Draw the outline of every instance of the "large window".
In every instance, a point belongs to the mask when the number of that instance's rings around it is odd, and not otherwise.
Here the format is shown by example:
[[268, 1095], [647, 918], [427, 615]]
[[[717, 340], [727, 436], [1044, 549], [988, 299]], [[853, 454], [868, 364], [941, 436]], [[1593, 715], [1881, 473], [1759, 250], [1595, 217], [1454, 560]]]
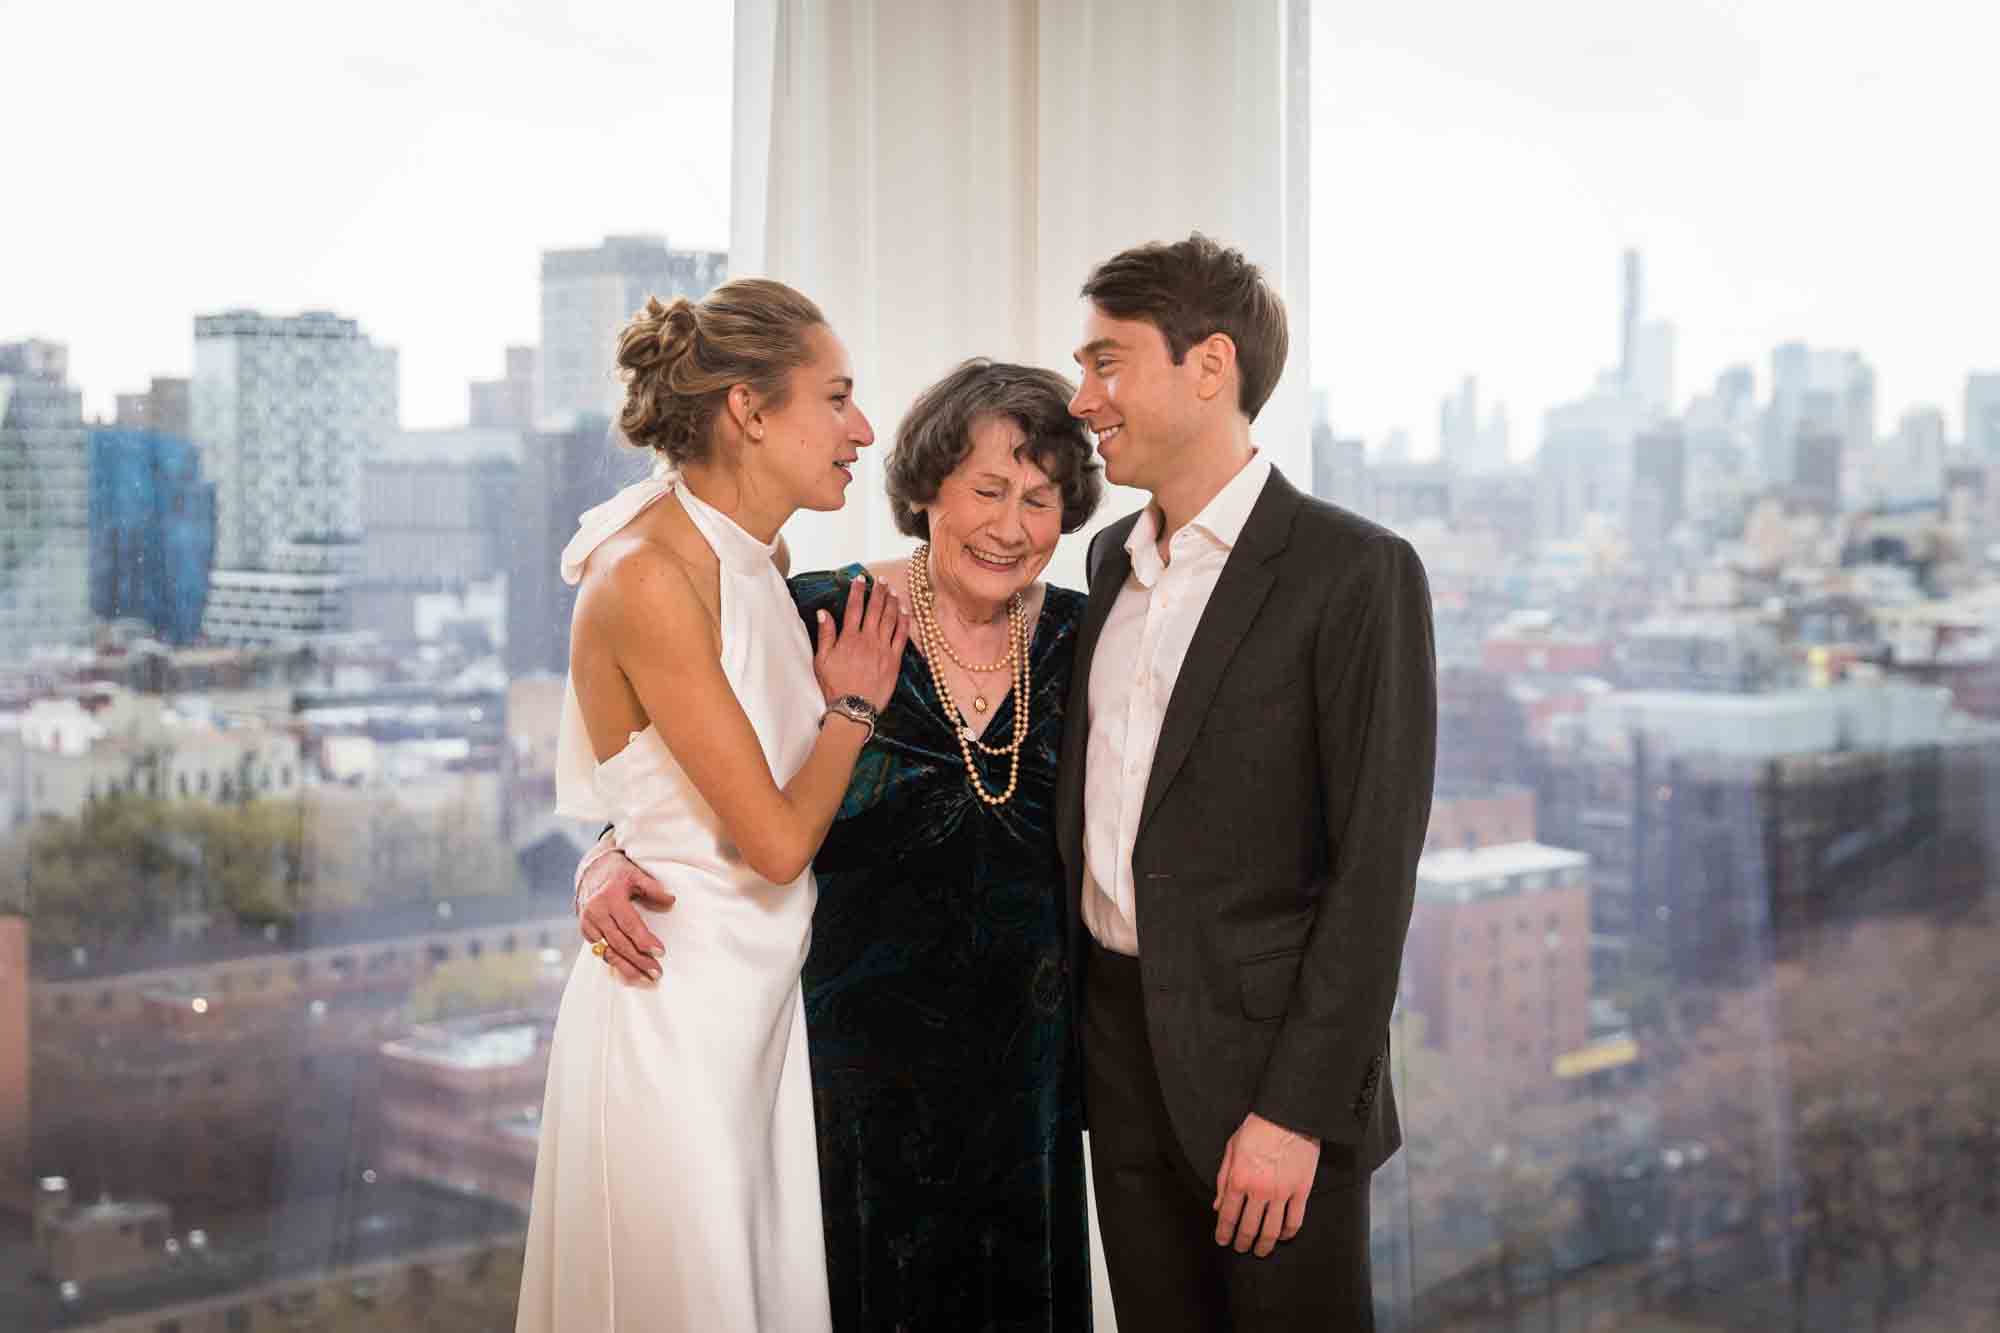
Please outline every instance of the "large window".
[[[1311, 260], [1311, 489], [1410, 537], [1431, 573], [1440, 669], [1440, 774], [1392, 1041], [1407, 1146], [1375, 1180], [1374, 1251], [1380, 1321], [1389, 1329], [1974, 1329], [2000, 1307], [2000, 916], [2000, 340], [1989, 18], [1964, 5], [1424, 3], [1320, 2], [1311, 16]], [[577, 518], [640, 466], [606, 442], [612, 336], [647, 294], [702, 293], [728, 274], [732, 39], [727, 4], [368, 4], [334, 7], [37, 5], [4, 10], [10, 190], [0, 238], [0, 1328], [471, 1329], [511, 1325], [552, 1014], [576, 946], [569, 877], [589, 830], [551, 814], [570, 602], [556, 559]]]
[[354, 5], [318, 13], [241, 3], [175, 13], [146, 5], [9, 8], [0, 25], [16, 132], [0, 257], [0, 892], [0, 1328], [511, 1328], [548, 1028], [576, 938], [567, 888], [583, 831], [553, 819], [550, 774], [568, 608], [554, 556], [576, 522], [635, 462], [606, 444], [611, 334], [647, 292], [705, 291], [727, 266], [731, 36], [729, 6]]
[[1992, 696], [1997, 347], [1983, 310], [2000, 294], [1981, 223], [2000, 203], [1992, 175], [1962, 170], [1992, 147], [1971, 95], [1990, 22], [1936, 5], [1867, 15], [1792, 5], [1366, 5], [1321, 3], [1314, 38], [1316, 484], [1413, 539], [1434, 581], [1441, 679], [1440, 780], [1405, 968], [1396, 1050], [1410, 1146], [1376, 1181], [1378, 1298], [1391, 1328], [1964, 1328], [1992, 1319], [2000, 1053], [1985, 1015], [2000, 995], [1989, 791], [2000, 744]]

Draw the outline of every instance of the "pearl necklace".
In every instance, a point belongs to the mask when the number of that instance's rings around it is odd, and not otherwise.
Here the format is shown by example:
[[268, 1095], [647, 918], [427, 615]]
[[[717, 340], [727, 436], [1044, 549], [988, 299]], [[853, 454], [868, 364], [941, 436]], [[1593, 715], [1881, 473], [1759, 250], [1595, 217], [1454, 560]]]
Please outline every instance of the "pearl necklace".
[[[927, 542], [915, 552], [909, 569], [908, 582], [917, 640], [930, 668], [939, 699], [955, 731], [970, 782], [977, 796], [993, 808], [1008, 803], [1018, 786], [1021, 754], [1029, 724], [1029, 679], [1027, 622], [1024, 595], [1017, 591], [1008, 599], [1009, 650], [999, 663], [984, 667], [969, 666], [953, 651], [938, 619], [929, 566], [931, 548]], [[1015, 714], [1012, 743], [1001, 747], [989, 746], [974, 735], [953, 698], [939, 663], [942, 656], [969, 672], [995, 672], [1012, 666], [1012, 681], [1015, 692]], [[1006, 789], [997, 796], [986, 790], [973, 750], [992, 755], [1010, 755], [1010, 776]], [[975, 699], [981, 713], [987, 705], [982, 694]]]

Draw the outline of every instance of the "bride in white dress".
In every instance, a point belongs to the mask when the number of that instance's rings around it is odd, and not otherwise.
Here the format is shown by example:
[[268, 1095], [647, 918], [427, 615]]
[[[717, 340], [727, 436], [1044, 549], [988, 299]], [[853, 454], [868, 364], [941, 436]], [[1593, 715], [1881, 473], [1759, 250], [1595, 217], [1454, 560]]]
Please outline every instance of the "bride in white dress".
[[629, 390], [619, 424], [627, 438], [662, 455], [658, 474], [587, 513], [563, 557], [563, 577], [579, 585], [558, 761], [558, 810], [613, 822], [615, 844], [680, 897], [699, 898], [701, 910], [651, 916], [671, 965], [637, 981], [615, 971], [600, 948], [580, 955], [565, 990], [553, 1039], [516, 1329], [573, 1333], [621, 1330], [816, 1333], [829, 1327], [812, 1103], [799, 980], [816, 892], [810, 866], [895, 678], [908, 631], [892, 596], [850, 597], [844, 626], [823, 621], [810, 642], [775, 562], [779, 527], [797, 508], [838, 509], [871, 426], [854, 403], [847, 354], [811, 301], [775, 281], [734, 280], [698, 302], [650, 303], [621, 336], [618, 359]]

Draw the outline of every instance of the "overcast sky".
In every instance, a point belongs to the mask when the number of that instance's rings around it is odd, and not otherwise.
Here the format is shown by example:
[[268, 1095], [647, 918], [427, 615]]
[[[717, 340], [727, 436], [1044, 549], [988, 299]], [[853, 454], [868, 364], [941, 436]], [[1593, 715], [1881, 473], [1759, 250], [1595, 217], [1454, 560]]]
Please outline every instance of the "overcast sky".
[[[1542, 409], [1583, 390], [1616, 353], [1620, 251], [1633, 244], [1646, 254], [1649, 312], [1678, 326], [1678, 389], [1686, 396], [1732, 361], [1754, 362], [1764, 389], [1772, 344], [1790, 338], [1861, 348], [1878, 366], [1883, 428], [1913, 402], [1936, 402], [1957, 430], [1968, 369], [2000, 369], [2000, 143], [1990, 90], [2000, 6], [1912, 0], [1893, 6], [1782, 0], [1320, 1], [1315, 10], [1313, 380], [1329, 388], [1336, 426], [1374, 439], [1402, 424], [1424, 452], [1435, 446], [1437, 400], [1467, 372], [1510, 407], [1517, 454], [1532, 448]], [[91, 411], [158, 373], [188, 373], [192, 314], [236, 306], [338, 309], [402, 352], [404, 420], [434, 426], [463, 418], [466, 379], [498, 375], [505, 343], [535, 341], [538, 252], [623, 231], [662, 231], [677, 245], [727, 244], [730, 6], [722, 0], [585, 0], [568, 4], [357, 0], [335, 5], [206, 0], [190, 5], [0, 0], [8, 206], [0, 214], [0, 336], [65, 340]]]

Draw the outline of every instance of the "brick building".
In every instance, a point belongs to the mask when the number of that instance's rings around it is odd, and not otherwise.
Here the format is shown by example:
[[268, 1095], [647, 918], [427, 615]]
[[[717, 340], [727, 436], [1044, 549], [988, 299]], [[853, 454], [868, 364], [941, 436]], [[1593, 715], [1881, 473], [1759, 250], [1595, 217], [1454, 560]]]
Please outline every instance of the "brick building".
[[1591, 954], [1590, 858], [1584, 854], [1527, 841], [1467, 850], [1448, 849], [1425, 854], [1418, 866], [1416, 903], [1406, 952], [1404, 1002], [1424, 1018], [1425, 1041], [1472, 1075], [1504, 1091], [1525, 1092], [1547, 1082], [1560, 1055], [1582, 1047], [1590, 1036]]
[[1521, 842], [1532, 842], [1536, 836], [1534, 790], [1524, 786], [1441, 780], [1436, 784], [1424, 851], [1465, 850]]
[[384, 1168], [404, 1177], [503, 1201], [526, 1212], [532, 1193], [537, 1138], [553, 1023], [538, 1015], [515, 1015], [465, 1024], [425, 1028], [381, 1047], [378, 1089], [380, 1159]]
[[4, 905], [0, 905], [0, 1212], [27, 1208], [28, 1153], [30, 1130], [30, 986], [27, 917], [7, 914]]
[[382, 1047], [410, 1033], [402, 1006], [443, 964], [477, 971], [515, 959], [536, 1004], [553, 1013], [554, 997], [537, 979], [562, 972], [580, 945], [566, 900], [495, 895], [325, 919], [301, 918], [288, 941], [251, 935], [156, 941], [150, 950], [113, 959], [78, 953], [46, 960], [32, 987], [34, 1108], [30, 1172], [69, 1177], [86, 1196], [106, 1189], [160, 1199], [190, 1218], [258, 1206], [330, 1185], [362, 1163], [375, 1163]]
[[[1936, 693], [1893, 684], [1756, 695], [1626, 695], [1607, 697], [1591, 720], [1594, 742], [1577, 737], [1546, 754], [1538, 788], [1540, 836], [1589, 853], [1594, 873], [1593, 924], [1602, 978], [1635, 948], [1677, 984], [1733, 981], [1756, 975], [1814, 925], [1876, 913], [1931, 909], [1983, 885], [2000, 763], [2000, 732], [1952, 719]], [[1605, 729], [1630, 728], [1620, 741]]]

